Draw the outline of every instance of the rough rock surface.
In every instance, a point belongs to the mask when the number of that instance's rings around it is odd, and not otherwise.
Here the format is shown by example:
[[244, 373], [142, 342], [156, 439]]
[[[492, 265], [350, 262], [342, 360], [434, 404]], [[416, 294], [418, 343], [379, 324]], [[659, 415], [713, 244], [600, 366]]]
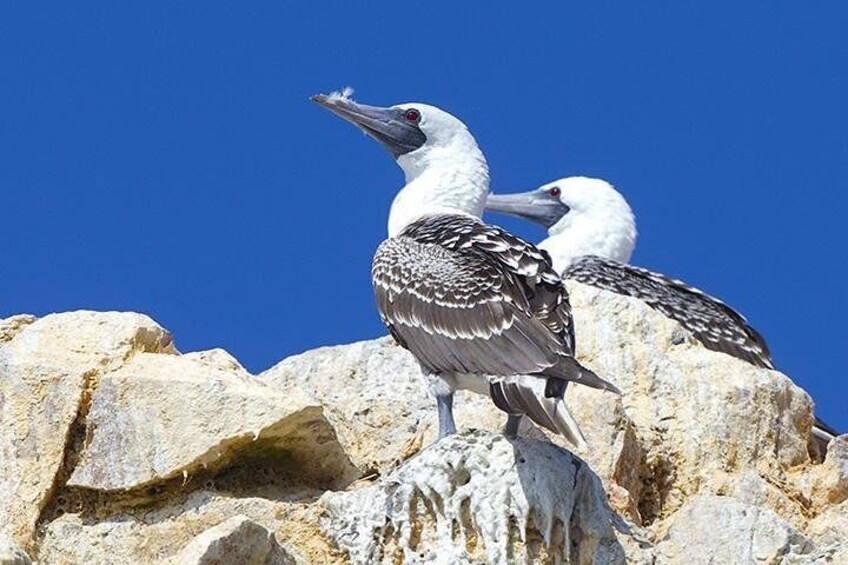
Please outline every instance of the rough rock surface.
[[816, 467], [815, 472], [802, 476], [806, 480], [804, 494], [812, 503], [818, 509], [828, 508], [848, 500], [848, 435], [843, 435], [831, 441], [823, 464]]
[[109, 502], [74, 499], [73, 495], [68, 496], [67, 505], [83, 502], [79, 507], [54, 518], [45, 525], [39, 558], [45, 563], [68, 565], [83, 563], [108, 563], [112, 565], [132, 565], [173, 561], [198, 537], [235, 516], [242, 516], [273, 533], [279, 549], [273, 553], [296, 563], [344, 563], [341, 554], [322, 535], [313, 505], [323, 491], [289, 486], [277, 480], [267, 468], [255, 473], [238, 473], [204, 481], [197, 490], [174, 488], [142, 500], [123, 500]]
[[[569, 286], [574, 307], [579, 359], [595, 371], [613, 381], [623, 392], [624, 411], [635, 426], [644, 457], [640, 511], [646, 522], [661, 518], [678, 509], [688, 497], [699, 492], [721, 494], [735, 489], [744, 480], [744, 490], [750, 490], [755, 477], [763, 479], [757, 489], [767, 490], [772, 483], [767, 477], [782, 480], [785, 472], [809, 462], [807, 446], [813, 419], [813, 405], [809, 396], [779, 372], [758, 368], [725, 354], [708, 354], [689, 333], [672, 320], [653, 314], [639, 300], [576, 284]], [[774, 492], [761, 501], [771, 507], [793, 507], [795, 492], [783, 497]], [[586, 391], [573, 387], [573, 401], [591, 402]], [[805, 510], [797, 506], [790, 521], [802, 526]]]
[[0, 534], [0, 565], [30, 565], [31, 561], [28, 555], [16, 544], [4, 535]]
[[202, 533], [193, 540], [175, 558], [165, 561], [170, 565], [217, 565], [227, 563], [250, 565], [283, 565], [294, 562], [294, 558], [279, 548], [272, 533], [262, 526], [242, 515], [238, 515]]
[[[340, 441], [356, 466], [365, 471], [386, 472], [433, 441], [437, 435], [436, 409], [414, 357], [388, 337], [380, 339], [318, 349], [288, 358], [258, 377], [270, 387], [283, 393], [306, 393], [316, 398], [326, 408], [326, 416], [338, 431]], [[505, 417], [486, 397], [462, 392], [455, 401], [454, 411], [458, 425], [495, 428], [504, 424]]]
[[27, 326], [35, 321], [37, 317], [27, 314], [23, 314], [0, 320], [0, 344], [10, 341]]
[[568, 452], [547, 442], [529, 439], [508, 440], [500, 435], [487, 432], [473, 432], [467, 435], [451, 437], [429, 447], [381, 479], [378, 484], [350, 492], [329, 493], [320, 500], [327, 510], [327, 517], [322, 523], [327, 534], [358, 563], [386, 563], [461, 562], [468, 559], [481, 562], [508, 563], [543, 560], [595, 563], [614, 563], [624, 561], [624, 552], [613, 531], [614, 516], [607, 503], [600, 481], [584, 462]]
[[136, 489], [160, 481], [222, 466], [240, 454], [262, 450], [276, 452], [276, 457], [286, 458], [302, 477], [330, 485], [343, 485], [358, 477], [358, 471], [352, 466], [335, 438], [334, 430], [323, 416], [321, 406], [304, 395], [293, 392], [284, 395], [270, 389], [238, 366], [233, 367], [226, 357], [210, 363], [199, 356], [183, 356], [140, 353], [120, 368], [104, 376], [93, 395], [88, 418], [88, 438], [78, 464], [67, 484], [71, 486], [110, 491]]
[[[656, 549], [657, 563], [679, 563], [686, 562], [692, 565], [723, 563], [776, 563], [809, 555], [814, 549], [813, 543], [770, 510], [745, 504], [730, 497], [698, 495], [686, 502], [668, 521], [666, 535]], [[711, 517], [707, 522], [703, 517]]]
[[813, 406], [807, 394], [779, 372], [760, 369], [702, 347], [681, 327], [635, 300], [576, 284], [570, 285], [577, 326], [578, 357], [625, 392], [619, 396], [578, 386], [569, 387], [567, 401], [591, 446], [583, 453], [525, 423], [521, 439], [510, 442], [498, 434], [505, 417], [484, 397], [459, 393], [455, 410], [461, 434], [434, 445], [436, 429], [435, 405], [411, 356], [387, 338], [315, 350], [289, 358], [256, 377], [222, 349], [179, 355], [169, 333], [142, 314], [81, 312], [0, 320], [0, 563], [92, 564], [185, 563], [516, 562], [539, 563], [848, 563], [848, 435], [833, 441], [822, 464], [807, 452]]
[[4, 339], [9, 338], [0, 348], [0, 534], [10, 535], [23, 548], [30, 544], [38, 518], [66, 464], [73, 426], [82, 416], [87, 404], [86, 398], [102, 375], [126, 362], [135, 353], [143, 351], [164, 352], [172, 348], [170, 335], [147, 317], [139, 314], [76, 312], [47, 316], [37, 321], [23, 315], [2, 322]]

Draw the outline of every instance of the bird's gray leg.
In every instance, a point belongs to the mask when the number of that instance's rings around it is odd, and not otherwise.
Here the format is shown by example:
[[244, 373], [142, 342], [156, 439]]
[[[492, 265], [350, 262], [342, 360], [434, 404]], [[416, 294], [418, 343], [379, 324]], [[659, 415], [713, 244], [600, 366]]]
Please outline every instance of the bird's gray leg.
[[439, 423], [439, 433], [438, 440], [457, 432], [452, 410], [453, 408], [453, 398], [456, 387], [456, 379], [454, 375], [447, 373], [435, 373], [423, 366], [422, 367], [430, 392], [436, 397], [437, 403]]
[[504, 434], [507, 438], [512, 439], [517, 438], [522, 416], [521, 414], [513, 414], [509, 413], [506, 424], [504, 428]]
[[436, 397], [438, 410], [439, 426], [439, 439], [442, 439], [449, 435], [456, 434], [456, 427], [452, 411], [453, 409], [453, 391], [445, 394], [437, 394]]

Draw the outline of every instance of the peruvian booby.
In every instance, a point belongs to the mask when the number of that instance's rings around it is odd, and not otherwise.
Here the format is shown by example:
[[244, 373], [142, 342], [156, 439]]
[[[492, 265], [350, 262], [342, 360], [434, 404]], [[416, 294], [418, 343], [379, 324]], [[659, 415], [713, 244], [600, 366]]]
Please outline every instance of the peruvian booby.
[[[634, 215], [625, 198], [605, 180], [583, 177], [566, 177], [524, 193], [488, 196], [487, 211], [504, 213], [530, 220], [545, 227], [550, 235], [537, 246], [550, 254], [555, 269], [562, 277], [638, 299], [684, 326], [706, 348], [728, 354], [762, 368], [775, 369], [771, 354], [763, 337], [735, 310], [721, 301], [679, 280], [628, 264], [634, 249], [637, 233]], [[817, 419], [812, 433], [826, 445], [836, 435], [833, 429]]]
[[451, 407], [454, 391], [464, 389], [489, 395], [498, 407], [508, 413], [507, 434], [515, 436], [521, 414], [525, 414], [536, 423], [561, 434], [577, 446], [585, 446], [585, 440], [562, 400], [568, 381], [617, 392], [615, 387], [575, 361], [573, 325], [567, 293], [549, 258], [532, 244], [480, 220], [489, 190], [488, 165], [474, 138], [461, 121], [437, 107], [414, 102], [385, 108], [358, 104], [345, 95], [318, 95], [311, 99], [364, 131], [387, 148], [405, 173], [406, 183], [392, 202], [388, 225], [389, 238], [380, 244], [372, 262], [372, 277], [379, 313], [394, 339], [416, 357], [437, 400], [440, 438], [456, 431]]

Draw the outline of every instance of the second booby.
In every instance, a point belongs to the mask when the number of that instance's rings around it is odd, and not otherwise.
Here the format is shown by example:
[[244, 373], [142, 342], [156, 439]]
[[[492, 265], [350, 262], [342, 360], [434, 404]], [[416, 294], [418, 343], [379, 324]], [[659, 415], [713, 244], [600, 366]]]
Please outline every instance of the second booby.
[[454, 391], [462, 388], [489, 395], [498, 407], [510, 415], [506, 431], [516, 434], [519, 415], [525, 414], [536, 423], [561, 434], [580, 447], [586, 442], [564, 403], [563, 396], [568, 381], [617, 392], [615, 387], [575, 361], [573, 325], [567, 293], [549, 258], [532, 244], [480, 220], [489, 189], [488, 166], [475, 140], [461, 120], [438, 108], [420, 103], [402, 104], [386, 108], [358, 104], [345, 95], [318, 95], [312, 100], [365, 131], [388, 150], [405, 173], [406, 184], [394, 199], [389, 216], [389, 239], [380, 244], [372, 262], [372, 277], [380, 316], [397, 342], [416, 356], [438, 402], [440, 438], [456, 431], [451, 407]]
[[[524, 193], [489, 196], [486, 208], [490, 211], [504, 213], [530, 220], [547, 228], [549, 236], [537, 245], [551, 255], [555, 269], [562, 277], [638, 299], [684, 326], [706, 348], [731, 355], [759, 367], [775, 369], [771, 354], [763, 337], [735, 310], [723, 302], [679, 280], [628, 264], [634, 248], [637, 234], [634, 214], [623, 195], [604, 180], [585, 177], [566, 177]], [[833, 429], [817, 419], [812, 433], [825, 444], [836, 435]]]

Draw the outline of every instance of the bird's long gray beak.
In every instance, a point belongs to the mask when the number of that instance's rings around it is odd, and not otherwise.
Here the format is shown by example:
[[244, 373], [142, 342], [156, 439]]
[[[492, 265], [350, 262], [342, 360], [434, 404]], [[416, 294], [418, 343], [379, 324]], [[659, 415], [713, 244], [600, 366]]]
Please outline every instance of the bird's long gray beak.
[[538, 189], [529, 192], [500, 195], [490, 194], [487, 199], [486, 206], [487, 211], [503, 213], [515, 216], [540, 224], [546, 228], [551, 228], [571, 209], [557, 198], [551, 196], [547, 190]]
[[420, 148], [427, 140], [425, 135], [416, 124], [410, 123], [404, 118], [404, 110], [397, 108], [385, 108], [360, 104], [344, 96], [317, 94], [310, 99], [345, 120], [360, 128], [367, 134], [381, 143], [395, 158]]

